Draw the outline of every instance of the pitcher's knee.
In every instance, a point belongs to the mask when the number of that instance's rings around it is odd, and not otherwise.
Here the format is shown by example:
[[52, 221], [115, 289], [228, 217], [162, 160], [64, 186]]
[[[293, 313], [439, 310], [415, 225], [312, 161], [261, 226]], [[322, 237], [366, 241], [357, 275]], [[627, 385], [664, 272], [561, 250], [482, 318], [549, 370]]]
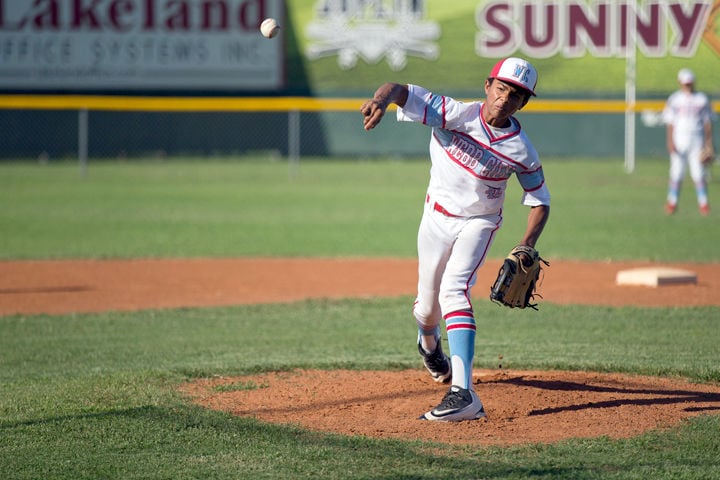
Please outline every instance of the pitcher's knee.
[[440, 314], [440, 310], [439, 306], [435, 306], [421, 302], [416, 302], [413, 307], [413, 313], [419, 325], [423, 325], [429, 327], [435, 327], [439, 322], [441, 317]]
[[467, 290], [450, 290], [441, 292], [439, 300], [443, 315], [453, 312], [467, 310], [472, 310], [472, 306], [467, 294]]

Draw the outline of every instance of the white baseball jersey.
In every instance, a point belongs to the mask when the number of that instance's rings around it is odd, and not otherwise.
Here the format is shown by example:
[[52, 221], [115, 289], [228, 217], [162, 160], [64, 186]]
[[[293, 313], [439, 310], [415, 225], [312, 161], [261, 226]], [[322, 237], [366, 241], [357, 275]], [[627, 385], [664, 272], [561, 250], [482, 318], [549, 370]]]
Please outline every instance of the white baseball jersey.
[[669, 96], [663, 111], [663, 122], [673, 125], [673, 142], [676, 149], [683, 151], [693, 146], [701, 146], [704, 142], [704, 124], [714, 120], [714, 116], [708, 96], [701, 92], [687, 92], [679, 90]]
[[397, 120], [418, 122], [432, 127], [430, 154], [432, 164], [428, 195], [453, 215], [466, 217], [501, 213], [508, 180], [512, 174], [516, 175], [524, 191], [522, 203], [528, 206], [549, 205], [550, 197], [538, 155], [516, 119], [511, 117], [511, 125], [506, 128], [496, 128], [489, 125], [482, 119], [483, 102], [461, 102], [449, 97], [437, 95], [417, 85], [409, 85], [409, 94], [406, 104], [397, 111]]

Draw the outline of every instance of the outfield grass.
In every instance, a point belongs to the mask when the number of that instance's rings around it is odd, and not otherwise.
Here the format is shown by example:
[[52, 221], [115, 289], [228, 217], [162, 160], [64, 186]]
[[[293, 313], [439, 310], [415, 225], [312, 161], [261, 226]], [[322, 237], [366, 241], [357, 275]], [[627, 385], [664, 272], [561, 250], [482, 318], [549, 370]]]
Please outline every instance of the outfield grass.
[[[630, 440], [580, 439], [549, 445], [450, 448], [429, 443], [370, 439], [311, 433], [294, 427], [269, 425], [195, 407], [175, 392], [177, 384], [194, 378], [297, 368], [418, 369], [409, 297], [354, 300], [315, 300], [288, 304], [71, 315], [16, 315], [0, 317], [0, 479], [269, 478], [406, 479], [414, 478], [715, 479], [720, 468], [720, 415], [700, 416], [666, 432], [651, 432]], [[425, 161], [304, 162], [295, 176], [286, 164], [252, 159], [228, 161], [92, 163], [84, 178], [74, 163], [50, 165], [0, 164], [0, 251], [3, 258], [71, 258], [275, 255], [330, 256], [361, 255], [414, 256], [414, 239], [429, 168]], [[478, 298], [477, 368], [492, 368], [500, 354], [506, 368], [577, 369], [684, 377], [697, 382], [720, 382], [718, 307], [654, 308], [563, 306], [545, 302], [538, 313], [503, 309]], [[665, 162], [641, 160], [634, 175], [624, 173], [621, 161], [549, 160], [545, 161], [554, 202], [551, 220], [539, 246], [548, 258], [719, 261], [714, 244], [719, 235], [716, 211], [704, 219], [696, 211], [689, 186], [684, 191], [680, 213], [668, 219], [662, 212], [666, 173]], [[510, 190], [505, 226], [494, 250], [497, 257], [514, 243], [523, 227], [525, 210], [517, 205], [518, 189]], [[711, 200], [718, 204], [718, 183], [711, 183]]]
[[[3, 164], [0, 168], [0, 240], [0, 258], [101, 258], [229, 256], [415, 256], [415, 234], [420, 218], [430, 163], [423, 159], [410, 160], [347, 162], [310, 159], [302, 162], [297, 173], [285, 163], [256, 158], [220, 162], [200, 159], [177, 162], [92, 163], [85, 177], [73, 163], [43, 165]], [[573, 160], [545, 159], [546, 176], [553, 196], [550, 224], [538, 247], [549, 258], [597, 259], [634, 259], [668, 261], [720, 261], [720, 249], [715, 248], [720, 232], [716, 211], [706, 218], [699, 216], [689, 178], [685, 183], [678, 215], [666, 218], [663, 208], [667, 178], [667, 160], [639, 159], [634, 174], [625, 174], [621, 160]], [[513, 179], [507, 194], [505, 222], [494, 248], [493, 256], [500, 256], [520, 239], [528, 210], [520, 204], [520, 189]], [[711, 204], [720, 206], [720, 184], [717, 180], [710, 183]]]

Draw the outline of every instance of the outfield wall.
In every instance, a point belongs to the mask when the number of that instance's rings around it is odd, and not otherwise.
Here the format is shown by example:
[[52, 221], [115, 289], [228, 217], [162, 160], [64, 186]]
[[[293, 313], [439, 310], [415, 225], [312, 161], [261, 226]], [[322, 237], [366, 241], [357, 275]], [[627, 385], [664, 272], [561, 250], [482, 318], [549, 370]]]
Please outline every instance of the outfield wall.
[[[393, 156], [424, 156], [427, 151], [429, 131], [425, 126], [395, 122], [393, 111], [380, 127], [368, 133], [362, 129], [359, 109], [362, 99], [293, 97], [251, 98], [202, 98], [0, 95], [1, 159], [72, 158], [80, 156], [95, 159], [157, 155], [169, 156], [190, 155], [208, 156], [254, 154], [265, 151], [284, 156], [330, 156], [353, 157]], [[625, 123], [625, 102], [606, 100], [534, 100], [517, 116], [542, 155], [563, 156], [621, 157], [624, 153]], [[636, 154], [640, 156], [665, 156], [664, 128], [660, 125], [648, 126], [642, 112], [659, 112], [663, 104], [659, 101], [646, 101], [636, 104]], [[715, 111], [720, 110], [720, 103], [715, 103]]]

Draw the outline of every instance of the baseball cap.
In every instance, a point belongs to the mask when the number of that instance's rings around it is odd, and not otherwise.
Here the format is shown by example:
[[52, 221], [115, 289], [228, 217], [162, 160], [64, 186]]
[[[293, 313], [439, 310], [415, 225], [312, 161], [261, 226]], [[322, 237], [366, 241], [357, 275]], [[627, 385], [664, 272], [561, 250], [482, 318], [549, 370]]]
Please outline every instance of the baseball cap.
[[695, 76], [692, 70], [686, 68], [682, 68], [678, 73], [678, 82], [681, 84], [691, 84], [695, 82]]
[[535, 97], [535, 88], [537, 83], [538, 75], [536, 69], [527, 61], [523, 59], [514, 57], [510, 57], [499, 61], [493, 68], [490, 74], [490, 78], [495, 78], [522, 88], [528, 91]]

